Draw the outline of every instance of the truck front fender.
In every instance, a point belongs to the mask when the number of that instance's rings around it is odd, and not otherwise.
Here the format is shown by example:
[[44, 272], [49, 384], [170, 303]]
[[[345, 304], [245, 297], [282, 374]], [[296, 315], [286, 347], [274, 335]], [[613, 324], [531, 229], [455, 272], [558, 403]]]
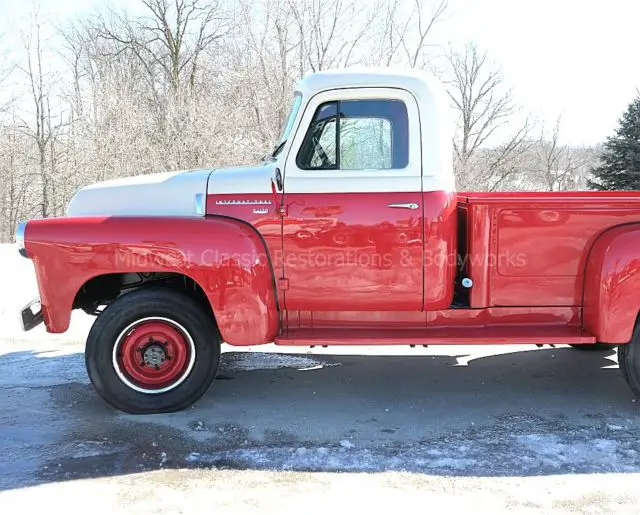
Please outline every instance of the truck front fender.
[[25, 228], [25, 246], [28, 257], [34, 262], [45, 323], [49, 332], [59, 333], [67, 330], [76, 294], [89, 279], [106, 274], [137, 272], [173, 272], [189, 277], [202, 288], [211, 306], [223, 341], [237, 346], [271, 342], [279, 329], [279, 317], [272, 266], [263, 241], [255, 229], [243, 221], [221, 217], [194, 218], [166, 217], [70, 217], [30, 221]]
[[586, 330], [595, 335], [599, 342], [614, 344], [630, 342], [640, 306], [640, 225], [635, 223], [615, 227], [604, 232], [595, 242], [590, 252], [585, 271], [583, 326]]

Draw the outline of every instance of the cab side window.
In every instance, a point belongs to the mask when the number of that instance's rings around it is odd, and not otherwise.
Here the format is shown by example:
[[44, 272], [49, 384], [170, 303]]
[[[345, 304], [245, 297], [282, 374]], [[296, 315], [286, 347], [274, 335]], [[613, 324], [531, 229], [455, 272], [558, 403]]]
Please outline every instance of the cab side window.
[[401, 169], [407, 167], [409, 151], [407, 108], [404, 103], [398, 100], [351, 100], [324, 103], [318, 107], [297, 157], [298, 167], [304, 170], [370, 170]]

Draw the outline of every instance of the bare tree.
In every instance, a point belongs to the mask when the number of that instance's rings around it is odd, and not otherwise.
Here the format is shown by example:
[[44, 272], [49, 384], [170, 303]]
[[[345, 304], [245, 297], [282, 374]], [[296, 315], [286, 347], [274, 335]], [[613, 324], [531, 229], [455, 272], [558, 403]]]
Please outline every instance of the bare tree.
[[[402, 25], [402, 29], [398, 35], [410, 66], [414, 68], [420, 65], [423, 67], [428, 63], [424, 62], [420, 63], [419, 59], [424, 57], [424, 50], [430, 34], [436, 23], [441, 20], [448, 6], [447, 0], [440, 0], [432, 11], [428, 12], [424, 6], [428, 4], [423, 0], [415, 0], [412, 12], [409, 19]], [[415, 42], [411, 44], [408, 37], [410, 26], [414, 25], [415, 38]], [[413, 25], [408, 21], [414, 19]]]
[[[0, 238], [4, 241], [11, 240], [16, 225], [24, 214], [27, 200], [29, 181], [25, 174], [28, 164], [25, 159], [24, 150], [30, 143], [23, 135], [9, 127], [0, 127], [0, 175], [2, 179], [0, 186], [0, 213], [1, 217], [0, 222], [1, 231]], [[12, 116], [8, 121], [14, 125], [19, 122]]]
[[140, 0], [146, 9], [147, 15], [130, 19], [126, 13], [120, 14], [109, 10], [109, 16], [100, 20], [99, 37], [116, 42], [120, 45], [118, 51], [131, 51], [144, 66], [152, 83], [162, 80], [174, 91], [178, 91], [184, 84], [194, 85], [201, 54], [214, 43], [225, 35], [229, 28], [230, 20], [217, 0]]
[[20, 68], [26, 78], [31, 104], [31, 110], [28, 116], [22, 118], [16, 129], [32, 140], [36, 148], [36, 175], [39, 180], [40, 189], [38, 214], [43, 217], [54, 215], [57, 209], [56, 194], [57, 185], [54, 177], [57, 171], [58, 151], [57, 147], [59, 131], [65, 124], [59, 110], [53, 105], [51, 87], [53, 80], [52, 76], [44, 67], [45, 55], [42, 38], [43, 26], [39, 10], [34, 6], [31, 28], [29, 33], [23, 32], [22, 37], [27, 65]]
[[262, 4], [262, 9], [257, 9], [253, 0], [239, 0], [237, 10], [240, 28], [229, 38], [224, 49], [225, 60], [219, 66], [228, 70], [234, 70], [232, 77], [243, 85], [239, 88], [232, 84], [221, 91], [234, 105], [246, 107], [247, 111], [241, 119], [237, 120], [246, 132], [253, 132], [258, 139], [258, 149], [263, 152], [273, 144], [290, 104], [296, 82], [304, 72], [306, 60], [303, 56], [302, 45], [294, 12], [290, 7], [289, 0], [270, 0]]
[[357, 49], [364, 40], [370, 29], [377, 15], [376, 7], [379, 3], [360, 2], [356, 0], [288, 0], [290, 10], [293, 14], [299, 37], [301, 54], [301, 62], [305, 68], [314, 72], [331, 68], [347, 66], [358, 61]]
[[[0, 106], [0, 114], [6, 112], [10, 107], [14, 99], [13, 95], [9, 94], [9, 89], [7, 85], [16, 67], [15, 64], [8, 60], [9, 53], [7, 48], [0, 48], [0, 89]], [[0, 34], [0, 41], [3, 41], [3, 34]]]
[[8, 49], [2, 48], [0, 54], [1, 61], [0, 66], [0, 175], [1, 179], [0, 184], [0, 241], [7, 241], [12, 238], [13, 232], [25, 200], [25, 182], [22, 177], [25, 167], [21, 160], [20, 135], [13, 129], [16, 125], [15, 113], [16, 105], [16, 96], [10, 87], [10, 81], [16, 68], [15, 64], [9, 61]]
[[[91, 59], [112, 76], [114, 63], [118, 74], [117, 82], [127, 90], [124, 97], [133, 103], [132, 112], [143, 112], [154, 118], [139, 135], [157, 151], [149, 171], [155, 168], [182, 168], [204, 163], [202, 152], [188, 141], [196, 128], [193, 122], [200, 119], [200, 104], [209, 92], [203, 76], [212, 72], [210, 63], [205, 62], [213, 50], [230, 31], [232, 20], [222, 3], [216, 0], [140, 0], [146, 13], [132, 18], [125, 12], [107, 11], [85, 27], [95, 31], [102, 44], [96, 47], [97, 54]], [[135, 80], [142, 73], [142, 85]]]
[[[291, 103], [297, 81], [308, 72], [354, 65], [390, 65], [420, 68], [433, 67], [437, 26], [448, 14], [447, 0], [137, 0], [139, 10], [105, 10], [62, 27], [55, 39], [46, 37], [50, 29], [35, 12], [33, 28], [23, 34], [24, 60], [13, 74], [0, 63], [0, 81], [10, 96], [0, 98], [0, 165], [0, 239], [9, 240], [18, 219], [60, 214], [78, 187], [106, 179], [180, 168], [225, 166], [259, 159], [276, 141]], [[529, 122], [518, 123], [518, 110], [498, 68], [472, 45], [459, 52], [449, 51], [445, 61], [450, 96], [460, 116], [455, 146], [459, 187], [483, 189], [554, 189], [579, 187], [586, 169], [579, 163], [589, 157], [591, 150], [560, 146], [556, 132], [531, 139]], [[57, 67], [60, 54], [64, 68]]]
[[589, 149], [560, 144], [561, 119], [559, 118], [549, 134], [543, 127], [535, 148], [532, 171], [535, 178], [542, 182], [544, 188], [549, 191], [558, 191], [572, 189], [578, 189], [585, 186], [586, 174], [588, 168], [594, 163], [593, 154]]
[[402, 65], [414, 68], [427, 68], [434, 56], [434, 52], [428, 52], [429, 48], [434, 46], [431, 41], [432, 33], [437, 24], [444, 20], [448, 9], [448, 0], [390, 0], [377, 6], [378, 16], [375, 36], [370, 57], [363, 60], [367, 63], [382, 66]]
[[511, 90], [505, 87], [501, 70], [490, 63], [486, 53], [480, 52], [474, 44], [467, 44], [460, 53], [450, 49], [446, 54], [448, 81], [448, 92], [455, 108], [459, 114], [458, 133], [454, 139], [455, 165], [457, 178], [461, 186], [468, 186], [480, 180], [489, 189], [496, 189], [513, 171], [513, 167], [509, 165], [513, 158], [523, 151], [523, 145], [527, 144], [530, 125], [529, 119], [512, 129], [506, 142], [500, 146], [489, 161], [484, 163], [485, 169], [482, 177], [478, 177], [478, 168], [473, 161], [482, 147], [488, 145], [497, 131], [513, 120], [518, 111]]
[[527, 137], [529, 129], [528, 123], [518, 128], [515, 134], [505, 141], [489, 148], [482, 148], [477, 151], [468, 162], [467, 174], [462, 176], [463, 181], [459, 181], [465, 189], [473, 189], [490, 191], [522, 189], [521, 175], [526, 169], [527, 157], [532, 145], [531, 141]]

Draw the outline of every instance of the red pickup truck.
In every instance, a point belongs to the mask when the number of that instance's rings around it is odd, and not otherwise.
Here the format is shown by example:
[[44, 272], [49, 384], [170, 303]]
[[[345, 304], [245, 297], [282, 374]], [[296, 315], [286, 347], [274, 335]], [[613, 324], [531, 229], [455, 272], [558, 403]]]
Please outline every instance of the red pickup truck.
[[166, 173], [110, 181], [84, 188], [71, 200], [67, 217], [29, 221], [16, 228], [20, 252], [34, 261], [40, 298], [21, 312], [25, 330], [43, 321], [50, 333], [67, 331], [73, 308], [98, 315], [86, 342], [87, 372], [100, 395], [115, 407], [133, 413], [169, 412], [190, 406], [208, 389], [217, 372], [221, 342], [236, 346], [263, 344], [294, 345], [568, 344], [583, 350], [618, 349], [620, 367], [635, 394], [640, 396], [640, 352], [637, 320], [640, 307], [640, 195], [628, 192], [504, 193], [455, 193], [452, 165], [451, 127], [446, 96], [437, 82], [425, 74], [367, 70], [314, 73], [300, 82], [277, 147], [259, 166]]

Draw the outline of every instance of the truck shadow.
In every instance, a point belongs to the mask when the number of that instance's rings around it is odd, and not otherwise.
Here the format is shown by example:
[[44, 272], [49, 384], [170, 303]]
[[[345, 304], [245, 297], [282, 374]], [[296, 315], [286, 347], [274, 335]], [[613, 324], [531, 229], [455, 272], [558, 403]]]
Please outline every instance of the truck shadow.
[[[224, 354], [218, 379], [195, 407], [178, 413], [135, 417], [114, 411], [99, 398], [85, 377], [82, 354], [40, 358], [26, 352], [0, 356], [1, 389], [6, 391], [5, 419], [14, 422], [0, 426], [0, 451], [11, 459], [0, 465], [0, 490], [50, 481], [119, 475], [166, 468], [268, 469], [310, 471], [373, 471], [404, 470], [423, 474], [490, 477], [582, 473], [640, 472], [640, 423], [636, 403], [611, 354], [581, 352], [568, 348], [545, 349], [495, 354], [495, 347], [475, 359], [453, 347], [450, 355], [434, 354], [386, 356], [279, 354], [232, 352]], [[27, 366], [29, 375], [17, 374], [12, 382], [8, 369]]]

